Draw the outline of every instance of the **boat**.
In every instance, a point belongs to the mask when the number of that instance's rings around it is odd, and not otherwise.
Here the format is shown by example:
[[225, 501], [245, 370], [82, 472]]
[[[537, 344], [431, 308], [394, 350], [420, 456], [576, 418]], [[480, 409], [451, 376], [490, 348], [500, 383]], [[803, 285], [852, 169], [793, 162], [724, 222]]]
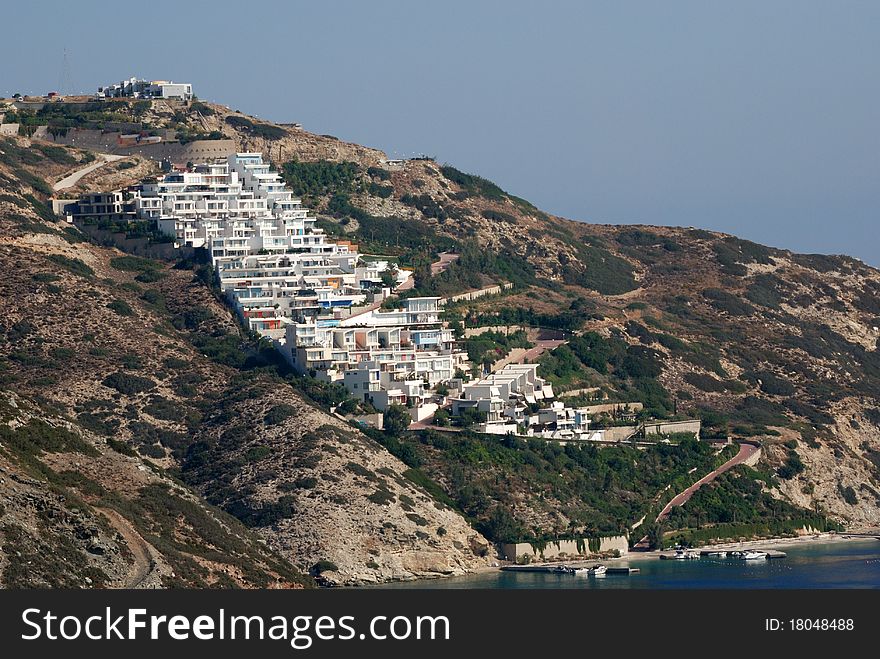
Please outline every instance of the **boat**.
[[700, 554], [698, 551], [683, 549], [685, 548], [679, 548], [675, 550], [674, 559], [681, 560], [691, 560], [700, 558]]
[[767, 557], [767, 553], [760, 551], [753, 551], [751, 550], [743, 552], [742, 559], [748, 561], [752, 561], [765, 560]]
[[726, 558], [727, 556], [727, 551], [712, 551], [705, 554], [709, 557], [720, 558]]
[[555, 566], [550, 568], [550, 572], [554, 573], [563, 574], [572, 574], [576, 573], [576, 569], [565, 565]]
[[607, 567], [601, 564], [597, 564], [588, 569], [591, 576], [600, 576], [605, 575], [607, 571]]

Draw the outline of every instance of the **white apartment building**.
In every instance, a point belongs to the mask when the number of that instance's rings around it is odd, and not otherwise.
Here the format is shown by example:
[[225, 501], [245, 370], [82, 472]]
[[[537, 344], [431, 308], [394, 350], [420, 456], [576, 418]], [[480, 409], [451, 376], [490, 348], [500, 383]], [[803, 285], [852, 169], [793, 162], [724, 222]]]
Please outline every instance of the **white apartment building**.
[[466, 355], [455, 350], [454, 333], [439, 320], [439, 297], [405, 299], [400, 310], [376, 310], [341, 320], [316, 318], [304, 323], [287, 323], [285, 339], [279, 343], [283, 352], [298, 372], [314, 374], [322, 380], [342, 383], [354, 397], [368, 401], [382, 411], [395, 402], [419, 408], [432, 396], [428, 391], [451, 379], [466, 360]]
[[[453, 378], [466, 361], [466, 355], [455, 350], [454, 334], [440, 319], [440, 297], [409, 298], [396, 310], [373, 309], [342, 318], [340, 313], [365, 302], [368, 294], [380, 291], [383, 298], [413, 275], [410, 271], [395, 268], [386, 260], [363, 260], [356, 245], [347, 240], [330, 240], [306, 209], [258, 153], [236, 153], [223, 162], [207, 163], [143, 182], [132, 196], [137, 217], [154, 221], [160, 230], [175, 237], [176, 244], [208, 248], [220, 287], [251, 329], [272, 339], [297, 370], [326, 381], [342, 383], [357, 399], [368, 401], [381, 410], [397, 403], [408, 405], [417, 420], [436, 409], [431, 390]], [[394, 286], [387, 287], [382, 275], [389, 269], [396, 270]]]

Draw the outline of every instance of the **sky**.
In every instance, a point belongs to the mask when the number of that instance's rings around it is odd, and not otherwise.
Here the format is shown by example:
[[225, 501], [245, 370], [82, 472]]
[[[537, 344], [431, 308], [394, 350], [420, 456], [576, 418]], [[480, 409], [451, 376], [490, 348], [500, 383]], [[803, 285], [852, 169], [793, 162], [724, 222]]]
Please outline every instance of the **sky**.
[[130, 76], [191, 82], [196, 95], [269, 120], [303, 123], [304, 129], [379, 148], [395, 158], [424, 154], [485, 177], [552, 214], [595, 223], [636, 223], [709, 228], [794, 251], [848, 254], [880, 267], [880, 6], [880, 2], [789, 0], [554, 1], [356, 1], [168, 2], [33, 2], [16, 4], [17, 22], [28, 29], [5, 30], [0, 45], [0, 94], [91, 91]]

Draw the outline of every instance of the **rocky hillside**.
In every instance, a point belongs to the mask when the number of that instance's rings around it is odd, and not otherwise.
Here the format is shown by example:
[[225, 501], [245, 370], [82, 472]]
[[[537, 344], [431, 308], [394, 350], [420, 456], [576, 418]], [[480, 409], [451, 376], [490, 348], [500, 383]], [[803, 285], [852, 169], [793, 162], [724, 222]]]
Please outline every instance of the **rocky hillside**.
[[[755, 438], [765, 445], [763, 461], [746, 477], [763, 493], [856, 527], [880, 524], [880, 272], [848, 257], [795, 254], [722, 234], [689, 228], [591, 225], [553, 217], [485, 179], [427, 159], [388, 163], [383, 153], [289, 125], [272, 125], [215, 104], [197, 102], [185, 107], [157, 102], [136, 110], [145, 127], [173, 129], [184, 139], [233, 137], [241, 150], [261, 150], [283, 173], [288, 183], [319, 215], [324, 230], [353, 238], [366, 252], [390, 254], [417, 273], [414, 294], [449, 294], [507, 280], [516, 286], [507, 294], [449, 307], [450, 320], [468, 325], [529, 324], [569, 332], [570, 343], [542, 356], [542, 371], [559, 390], [595, 388], [610, 400], [638, 400], [655, 417], [701, 416], [706, 434]], [[584, 498], [584, 487], [626, 498], [624, 506], [595, 505], [609, 527], [628, 527], [654, 487], [679, 477], [614, 484], [628, 469], [625, 458], [602, 457], [603, 478], [582, 478], [577, 471], [597, 458], [512, 447], [508, 453], [474, 447], [472, 439], [448, 445], [426, 436], [405, 438], [394, 451], [407, 465], [304, 401], [302, 383], [289, 381], [237, 327], [206, 285], [205, 271], [192, 263], [185, 269], [110, 260], [121, 255], [80, 243], [76, 232], [50, 223], [40, 202], [47, 193], [33, 173], [53, 179], [74, 166], [49, 145], [16, 141], [1, 171], [4, 257], [14, 275], [4, 291], [4, 379], [43, 414], [54, 413], [102, 442], [115, 437], [135, 447], [141, 460], [166, 469], [209, 502], [236, 516], [298, 567], [342, 583], [463, 571], [485, 563], [485, 539], [413, 483], [418, 482], [469, 517], [496, 541], [498, 528], [529, 529], [539, 536], [592, 526], [594, 512], [571, 503]], [[87, 184], [105, 189], [136, 181], [148, 163], [128, 169], [98, 169]], [[453, 249], [461, 256], [446, 272], [432, 277], [429, 265], [439, 251]], [[103, 379], [116, 371], [125, 390], [130, 376], [152, 381], [131, 394], [109, 388]], [[73, 349], [75, 369], [48, 368], [53, 347]], [[29, 333], [11, 329], [30, 317], [40, 320]], [[529, 468], [547, 479], [544, 488], [528, 481]], [[510, 475], [518, 485], [513, 497], [503, 491]], [[565, 484], [551, 483], [551, 473], [565, 473]], [[83, 274], [76, 257], [95, 272]], [[74, 161], [85, 154], [62, 149]]]
[[[271, 372], [259, 350], [205, 283], [205, 268], [189, 263], [176, 268], [87, 243], [77, 229], [55, 222], [45, 206], [46, 182], [77, 166], [78, 152], [5, 139], [0, 145], [0, 261], [6, 274], [0, 284], [0, 546], [0, 583], [9, 586], [70, 585], [299, 587], [313, 582], [305, 573], [320, 574], [324, 582], [357, 582], [457, 574], [488, 563], [488, 543], [457, 514], [439, 504], [403, 474], [408, 469], [377, 444], [306, 402], [286, 381]], [[222, 473], [207, 473], [198, 461], [213, 452], [210, 467], [222, 466]], [[222, 484], [235, 486], [234, 497], [224, 493]]]
[[[798, 254], [699, 229], [640, 226], [617, 227], [573, 222], [549, 215], [485, 179], [427, 159], [388, 164], [382, 153], [284, 126], [266, 132], [255, 119], [249, 126], [223, 106], [203, 104], [201, 112], [190, 112], [183, 121], [235, 137], [244, 148], [258, 148], [274, 161], [297, 192], [324, 215], [326, 229], [355, 237], [365, 249], [399, 254], [402, 263], [417, 269], [416, 294], [444, 294], [505, 280], [517, 284], [512, 294], [452, 309], [452, 317], [483, 324], [508, 320], [549, 325], [600, 338], [613, 347], [609, 363], [597, 363], [564, 347], [545, 359], [545, 370], [561, 389], [598, 385], [612, 398], [642, 400], [659, 416], [700, 415], [710, 432], [757, 438], [766, 444], [764, 467], [780, 474], [769, 487], [773, 495], [855, 525], [880, 525], [880, 272], [850, 257]], [[425, 266], [434, 252], [452, 248], [462, 252], [462, 258], [444, 274], [433, 278]], [[627, 356], [647, 366], [628, 372], [623, 362]]]

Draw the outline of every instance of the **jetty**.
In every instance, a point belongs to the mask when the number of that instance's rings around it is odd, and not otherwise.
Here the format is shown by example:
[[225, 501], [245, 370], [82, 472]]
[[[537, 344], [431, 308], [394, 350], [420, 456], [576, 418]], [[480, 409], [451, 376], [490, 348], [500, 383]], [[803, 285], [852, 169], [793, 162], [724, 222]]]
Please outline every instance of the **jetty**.
[[[538, 565], [506, 565], [501, 567], [500, 570], [514, 572], [551, 573], [556, 573], [561, 564], [542, 564]], [[639, 573], [640, 569], [636, 567], [620, 566], [606, 566], [606, 575], [630, 575]], [[574, 568], [588, 567], [595, 564], [595, 562], [586, 564], [565, 564], [565, 567]]]
[[[690, 550], [695, 554], [699, 554], [699, 558], [708, 557], [712, 558], [715, 553], [722, 552], [726, 552], [727, 558], [735, 558], [732, 553], [741, 550], [733, 549], [703, 549], [701, 550]], [[765, 549], [755, 548], [749, 550], [764, 553], [767, 559], [781, 559], [786, 558], [787, 554], [782, 551], [770, 549]], [[668, 560], [672, 560], [676, 559], [676, 552], [670, 551], [665, 551], [658, 554], [660, 559]]]

